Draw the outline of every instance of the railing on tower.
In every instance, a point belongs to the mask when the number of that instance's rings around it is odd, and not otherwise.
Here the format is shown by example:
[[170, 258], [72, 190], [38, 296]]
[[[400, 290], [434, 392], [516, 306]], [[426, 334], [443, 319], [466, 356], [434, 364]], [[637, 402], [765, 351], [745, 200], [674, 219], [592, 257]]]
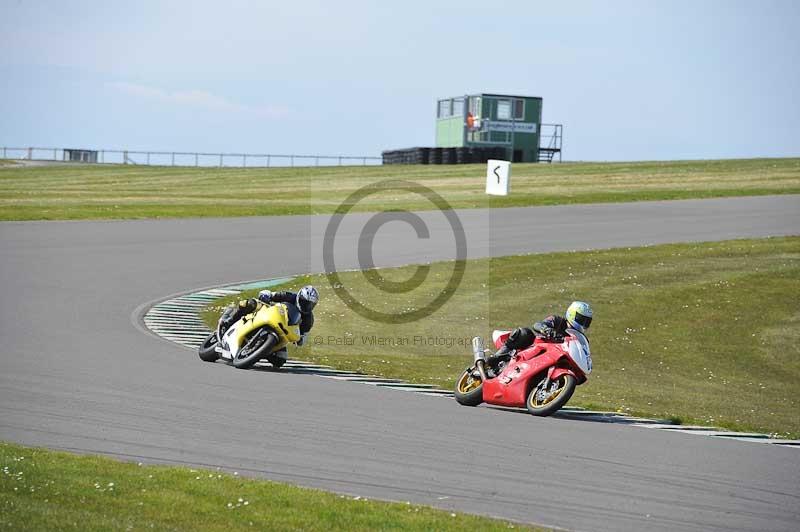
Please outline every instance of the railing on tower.
[[563, 124], [541, 124], [540, 136], [539, 161], [551, 163], [557, 154], [558, 156], [558, 162], [562, 161]]

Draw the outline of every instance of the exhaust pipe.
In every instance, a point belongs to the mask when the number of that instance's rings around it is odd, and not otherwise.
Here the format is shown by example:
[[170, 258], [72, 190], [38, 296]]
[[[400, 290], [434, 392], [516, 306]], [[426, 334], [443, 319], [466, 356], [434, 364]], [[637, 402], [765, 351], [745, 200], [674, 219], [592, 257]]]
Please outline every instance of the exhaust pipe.
[[474, 359], [475, 363], [479, 360], [485, 360], [485, 349], [483, 340], [481, 336], [477, 336], [472, 339], [472, 347]]
[[475, 365], [484, 383], [487, 379], [485, 368], [485, 355], [484, 348], [485, 350], [483, 339], [479, 336], [475, 336], [472, 340], [473, 358], [474, 356]]

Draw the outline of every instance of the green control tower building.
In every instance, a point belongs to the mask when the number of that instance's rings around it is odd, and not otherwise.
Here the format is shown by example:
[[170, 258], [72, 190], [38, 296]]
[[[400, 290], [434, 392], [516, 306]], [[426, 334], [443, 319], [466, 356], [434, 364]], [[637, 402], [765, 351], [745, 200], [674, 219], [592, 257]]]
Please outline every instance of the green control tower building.
[[[492, 94], [476, 94], [438, 100], [437, 108], [436, 135], [436, 146], [443, 148], [478, 147], [501, 147], [506, 149], [508, 160], [515, 162], [551, 162], [557, 153], [560, 161], [562, 129], [561, 124], [542, 124], [542, 98], [538, 97]], [[542, 127], [547, 130], [543, 135]]]

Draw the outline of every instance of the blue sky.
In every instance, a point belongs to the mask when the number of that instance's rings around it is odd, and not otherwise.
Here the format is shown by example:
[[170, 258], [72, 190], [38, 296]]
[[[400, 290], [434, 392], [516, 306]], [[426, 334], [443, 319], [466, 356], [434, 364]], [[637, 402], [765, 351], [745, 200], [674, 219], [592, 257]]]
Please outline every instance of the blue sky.
[[427, 1], [380, 2], [270, 1], [40, 1], [0, 0], [0, 145], [278, 153], [377, 155], [384, 149], [433, 145], [436, 98], [483, 92], [532, 95], [544, 97], [544, 121], [564, 123], [565, 160], [625, 160], [770, 156], [800, 156], [800, 1], [609, 1], [519, 2]]

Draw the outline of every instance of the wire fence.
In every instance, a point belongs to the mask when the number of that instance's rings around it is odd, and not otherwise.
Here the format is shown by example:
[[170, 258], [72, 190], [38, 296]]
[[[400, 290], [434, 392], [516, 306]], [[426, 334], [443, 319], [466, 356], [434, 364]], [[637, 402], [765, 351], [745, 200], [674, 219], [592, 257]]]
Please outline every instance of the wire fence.
[[110, 150], [106, 149], [90, 150], [62, 148], [28, 147], [0, 147], [0, 158], [5, 159], [35, 161], [48, 161], [101, 164], [120, 164], [166, 166], [203, 167], [290, 167], [374, 165], [382, 165], [382, 157], [369, 156], [320, 155], [219, 153], [119, 150]]

